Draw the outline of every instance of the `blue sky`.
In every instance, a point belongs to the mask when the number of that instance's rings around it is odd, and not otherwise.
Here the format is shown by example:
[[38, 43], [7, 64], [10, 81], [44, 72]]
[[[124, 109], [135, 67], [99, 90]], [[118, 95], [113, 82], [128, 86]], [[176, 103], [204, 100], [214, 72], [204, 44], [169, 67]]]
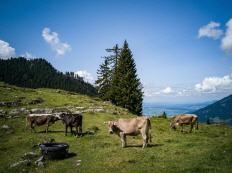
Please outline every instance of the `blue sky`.
[[43, 0], [38, 1], [26, 0], [0, 0], [0, 54], [4, 59], [11, 55], [14, 56], [24, 55], [30, 57], [41, 57], [47, 59], [56, 68], [61, 71], [73, 71], [86, 76], [92, 82], [96, 77], [96, 71], [99, 65], [103, 61], [101, 57], [107, 55], [105, 48], [111, 47], [117, 43], [121, 45], [126, 38], [132, 51], [137, 65], [138, 75], [143, 83], [145, 95], [144, 100], [147, 102], [161, 102], [180, 103], [201, 102], [211, 100], [219, 99], [232, 93], [232, 21], [229, 22], [232, 17], [232, 1], [201, 0], [197, 1], [164, 1], [132, 0], [104, 1], [100, 0], [92, 1], [73, 1], [51, 0], [47, 1]]

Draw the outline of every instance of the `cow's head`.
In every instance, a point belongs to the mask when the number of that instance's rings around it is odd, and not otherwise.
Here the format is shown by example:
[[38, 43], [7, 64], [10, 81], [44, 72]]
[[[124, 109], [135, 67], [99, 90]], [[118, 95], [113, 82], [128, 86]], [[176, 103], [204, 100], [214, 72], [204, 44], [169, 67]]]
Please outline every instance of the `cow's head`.
[[58, 112], [60, 113], [55, 113], [55, 118], [56, 116], [59, 120], [63, 120], [64, 116], [65, 118], [66, 113], [64, 112]]
[[108, 130], [110, 134], [112, 134], [116, 132], [117, 132], [118, 128], [117, 126], [117, 122], [113, 121], [109, 121], [105, 123], [108, 124]]
[[177, 129], [178, 123], [174, 122], [170, 122], [170, 128], [174, 129], [175, 131], [176, 127]]

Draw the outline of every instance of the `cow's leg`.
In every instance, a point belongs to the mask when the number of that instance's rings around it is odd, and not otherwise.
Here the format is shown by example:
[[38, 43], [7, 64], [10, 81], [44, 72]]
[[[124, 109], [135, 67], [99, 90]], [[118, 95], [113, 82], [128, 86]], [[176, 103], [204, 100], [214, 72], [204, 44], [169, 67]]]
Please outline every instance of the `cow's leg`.
[[183, 132], [184, 131], [183, 124], [181, 124], [181, 132]]
[[72, 126], [70, 126], [71, 132], [71, 136], [73, 133]]
[[142, 129], [141, 128], [140, 132], [142, 136], [143, 140], [143, 144], [142, 148], [143, 148], [147, 147], [148, 141], [149, 140], [148, 129], [144, 129], [146, 128]]
[[76, 128], [76, 136], [79, 136], [79, 127], [78, 126], [74, 127]]
[[46, 129], [46, 134], [48, 132], [49, 124], [48, 122]]
[[191, 133], [193, 128], [193, 124], [191, 123], [190, 129], [189, 133]]
[[36, 134], [35, 125], [33, 124], [29, 125], [31, 126], [31, 131], [32, 133], [32, 129]]
[[67, 136], [67, 133], [68, 127], [69, 126], [65, 125], [65, 136]]
[[80, 124], [79, 129], [79, 134], [82, 135], [82, 126]]
[[143, 144], [142, 148], [148, 147], [147, 146], [148, 142], [148, 138], [147, 134], [144, 134], [142, 135], [143, 139]]
[[126, 147], [126, 138], [124, 133], [122, 132], [120, 132], [120, 137], [122, 145], [122, 148]]

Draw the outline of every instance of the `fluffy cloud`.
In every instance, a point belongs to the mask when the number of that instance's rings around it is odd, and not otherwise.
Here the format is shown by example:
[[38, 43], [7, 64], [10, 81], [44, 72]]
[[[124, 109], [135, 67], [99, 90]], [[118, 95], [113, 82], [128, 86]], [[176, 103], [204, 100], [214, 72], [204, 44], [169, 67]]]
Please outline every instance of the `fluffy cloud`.
[[7, 59], [15, 56], [15, 49], [11, 47], [10, 47], [9, 43], [6, 42], [2, 40], [0, 40], [0, 58], [3, 59]]
[[219, 39], [223, 34], [223, 32], [220, 28], [219, 30], [220, 24], [221, 23], [213, 22], [213, 21], [211, 22], [206, 25], [201, 27], [198, 32], [198, 38], [205, 37], [213, 38], [214, 39]]
[[227, 23], [227, 25], [226, 23], [227, 29], [225, 35], [222, 39], [221, 44], [221, 48], [226, 51], [232, 53], [232, 19], [230, 19]]
[[202, 82], [195, 85], [195, 90], [199, 92], [202, 92], [213, 93], [225, 90], [232, 89], [232, 73], [231, 75], [227, 75], [223, 77], [209, 77], [205, 78]]
[[168, 86], [169, 87], [164, 88], [166, 89], [161, 90], [161, 93], [165, 94], [169, 94], [174, 93], [173, 89], [172, 88]]
[[90, 73], [85, 70], [80, 70], [76, 72], [73, 74], [80, 76], [78, 77], [82, 77], [86, 83], [87, 82], [93, 84], [94, 82], [94, 78], [91, 73]]
[[148, 97], [159, 96], [157, 95], [161, 96], [170, 95], [172, 94], [173, 95], [177, 93], [170, 87], [169, 86], [163, 89], [159, 87], [144, 86], [143, 93], [144, 91], [144, 96]]
[[54, 51], [55, 51], [57, 55], [63, 55], [70, 51], [71, 51], [71, 46], [67, 43], [65, 43], [61, 42], [58, 36], [58, 33], [54, 32], [50, 32], [52, 31], [48, 28], [44, 28], [42, 32], [42, 36], [47, 43], [50, 44], [50, 45]]
[[36, 57], [37, 56], [30, 54], [32, 53], [26, 52], [20, 56], [24, 57], [28, 59], [32, 59]]

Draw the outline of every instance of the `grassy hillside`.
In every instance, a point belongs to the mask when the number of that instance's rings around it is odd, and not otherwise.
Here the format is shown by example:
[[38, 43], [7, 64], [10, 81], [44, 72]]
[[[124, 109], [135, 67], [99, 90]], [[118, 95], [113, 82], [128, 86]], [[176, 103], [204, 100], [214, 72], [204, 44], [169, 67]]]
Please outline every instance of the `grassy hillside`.
[[205, 122], [208, 120], [212, 122], [224, 122], [224, 123], [232, 125], [232, 95], [230, 95], [216, 102], [205, 107], [194, 112], [194, 113], [198, 115], [200, 119], [200, 121]]
[[[38, 133], [30, 133], [30, 131], [25, 129], [25, 118], [22, 114], [19, 118], [0, 119], [0, 127], [7, 125], [12, 127], [8, 130], [0, 128], [0, 172], [63, 172], [97, 172], [168, 172], [230, 172], [232, 169], [232, 127], [221, 125], [222, 126], [200, 124], [199, 129], [196, 133], [182, 133], [178, 131], [173, 131], [168, 128], [169, 121], [167, 119], [151, 118], [153, 142], [151, 146], [145, 149], [141, 148], [142, 141], [141, 136], [135, 137], [128, 137], [128, 147], [122, 150], [118, 136], [108, 134], [106, 126], [103, 122], [121, 117], [130, 117], [135, 116], [122, 109], [114, 106], [109, 103], [103, 102], [98, 99], [76, 94], [60, 91], [48, 89], [39, 89], [33, 90], [14, 87], [0, 83], [0, 101], [11, 101], [21, 97], [26, 97], [22, 102], [22, 106], [28, 109], [38, 107], [68, 107], [73, 109], [80, 106], [87, 107], [100, 106], [113, 111], [108, 113], [104, 112], [92, 113], [91, 112], [83, 113], [84, 119], [83, 128], [84, 132], [90, 129], [100, 129], [93, 135], [84, 135], [83, 137], [77, 138], [68, 133], [68, 136], [64, 136], [64, 127], [62, 123], [58, 122], [50, 127], [50, 133], [44, 134], [44, 127], [37, 128]], [[40, 152], [35, 145], [53, 137], [57, 142], [66, 142], [70, 144], [70, 152], [72, 154], [68, 159], [53, 161], [46, 161], [44, 167], [39, 167], [35, 166], [33, 161], [30, 166], [22, 165], [10, 169], [10, 165], [20, 160], [24, 153], [34, 151], [39, 154]], [[38, 97], [44, 98], [44, 102], [36, 105], [28, 105], [31, 99], [34, 99]], [[81, 160], [81, 165], [77, 165], [77, 160]], [[8, 110], [16, 108], [0, 108]]]

